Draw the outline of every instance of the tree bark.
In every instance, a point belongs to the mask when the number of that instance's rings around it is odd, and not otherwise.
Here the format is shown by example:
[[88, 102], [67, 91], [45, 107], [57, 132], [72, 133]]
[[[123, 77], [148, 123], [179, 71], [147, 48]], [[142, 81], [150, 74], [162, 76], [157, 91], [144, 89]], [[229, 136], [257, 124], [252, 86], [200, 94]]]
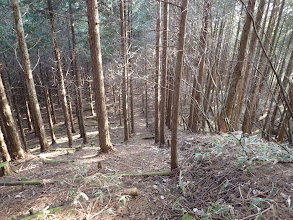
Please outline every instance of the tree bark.
[[57, 70], [59, 78], [60, 91], [61, 95], [61, 99], [64, 114], [64, 118], [65, 126], [67, 131], [68, 141], [69, 146], [73, 146], [72, 133], [69, 118], [68, 107], [66, 94], [66, 90], [64, 80], [63, 72], [61, 62], [60, 50], [59, 49], [55, 27], [54, 18], [54, 14], [51, 0], [48, 0], [48, 7], [50, 18], [51, 25], [51, 29], [54, 47], [55, 55], [57, 63]]
[[4, 140], [2, 131], [0, 126], [0, 154], [2, 158], [3, 162], [7, 162], [4, 166], [0, 167], [0, 177], [3, 176], [10, 175], [14, 174], [14, 172], [11, 167], [9, 161], [10, 163], [11, 159], [7, 149], [7, 147]]
[[92, 83], [89, 79], [88, 85], [89, 97], [89, 101], [91, 116], [95, 116], [96, 115], [94, 110], [93, 97], [92, 87]]
[[162, 65], [161, 84], [161, 92], [160, 121], [160, 145], [164, 145], [165, 143], [165, 124], [166, 104], [166, 90], [167, 70], [167, 59], [168, 53], [167, 55], [168, 49], [168, 39], [169, 11], [169, 6], [168, 2], [164, 2], [163, 24], [163, 41], [162, 60]]
[[19, 45], [21, 52], [22, 59], [24, 67], [24, 71], [27, 88], [29, 98], [31, 107], [33, 111], [33, 115], [35, 120], [34, 123], [36, 123], [37, 134], [38, 134], [40, 146], [41, 146], [41, 152], [45, 152], [48, 151], [49, 147], [42, 118], [42, 117], [38, 101], [34, 82], [29, 55], [25, 38], [20, 10], [18, 0], [11, 0], [11, 2], [16, 28], [17, 33], [18, 37]]
[[173, 122], [172, 126], [171, 147], [171, 169], [176, 169], [178, 166], [178, 152], [177, 148], [178, 142], [177, 135], [178, 137], [178, 132], [179, 112], [181, 88], [181, 82], [183, 66], [184, 50], [185, 41], [186, 25], [187, 20], [188, 4], [188, 0], [182, 0], [181, 13], [181, 19], [179, 33], [179, 39], [177, 53], [177, 61], [175, 75], [175, 84], [174, 99], [174, 103], [172, 115], [172, 122]]
[[[54, 127], [52, 117], [50, 101], [49, 93], [48, 89], [49, 85], [49, 81], [45, 82], [44, 77], [43, 70], [42, 72], [41, 61], [40, 63], [40, 70], [41, 78], [43, 83], [44, 89], [45, 99], [47, 114], [49, 125], [50, 130], [51, 142], [52, 145], [56, 143], [56, 139], [54, 131]], [[46, 76], [48, 74], [46, 70], [45, 72]]]
[[239, 48], [239, 52], [237, 60], [237, 63], [234, 69], [231, 84], [229, 88], [227, 99], [224, 106], [223, 107], [220, 118], [220, 130], [224, 132], [228, 130], [234, 130], [231, 126], [231, 121], [233, 108], [237, 93], [236, 94], [237, 87], [242, 75], [242, 70], [244, 65], [244, 61], [246, 56], [246, 48], [248, 44], [252, 20], [248, 13], [253, 13], [255, 5], [256, 0], [250, 0], [247, 9], [247, 14], [245, 24], [244, 24], [241, 36]]
[[159, 109], [160, 103], [160, 96], [159, 98], [160, 89], [159, 85], [160, 79], [160, 54], [161, 34], [161, 1], [158, 0], [157, 3], [157, 14], [156, 33], [156, 59], [155, 81], [155, 143], [157, 143], [159, 142], [160, 134], [160, 129], [159, 131], [160, 125]]
[[129, 69], [130, 75], [129, 79], [130, 101], [130, 115], [131, 129], [131, 133], [133, 134], [135, 133], [134, 112], [134, 101], [133, 84], [134, 80], [133, 73], [134, 75], [133, 66], [133, 17], [132, 4], [132, 0], [129, 0], [128, 7], [128, 19], [129, 37], [128, 35], [129, 41]]
[[73, 50], [73, 58], [74, 70], [76, 78], [77, 96], [77, 113], [79, 116], [79, 120], [80, 132], [83, 139], [83, 143], [86, 144], [88, 143], [88, 140], [85, 128], [84, 120], [84, 116], [82, 98], [82, 80], [81, 75], [79, 70], [78, 59], [77, 49], [75, 35], [74, 21], [72, 13], [72, 6], [70, 2], [69, 4], [70, 17], [71, 25], [72, 38]]
[[[205, 76], [205, 62], [206, 44], [207, 44], [206, 40], [208, 32], [208, 25], [209, 21], [208, 20], [209, 18], [210, 4], [209, 0], [205, 0], [204, 12], [203, 25], [200, 38], [199, 49], [200, 59], [199, 66], [199, 70], [197, 79], [193, 79], [196, 80], [195, 97], [196, 103], [198, 103], [198, 107], [201, 108], [202, 104], [201, 104], [203, 99], [204, 89], [203, 91], [204, 84], [203, 80]], [[199, 124], [200, 120], [199, 115], [200, 117], [200, 111], [194, 111], [194, 116], [193, 123], [191, 127], [192, 131], [194, 132], [198, 132], [199, 128]]]
[[125, 8], [125, 4], [124, 0], [120, 0], [120, 7], [121, 33], [121, 37], [122, 57], [123, 72], [122, 79], [122, 104], [124, 123], [124, 141], [128, 141], [130, 137], [129, 130], [129, 120], [128, 115], [127, 90], [128, 92], [127, 85], [128, 72], [127, 67], [127, 44], [126, 27]]
[[95, 92], [96, 106], [98, 125], [100, 146], [103, 153], [112, 150], [112, 145], [110, 137], [108, 122], [108, 118], [107, 114], [105, 96], [104, 79], [102, 67], [102, 59], [100, 39], [99, 21], [99, 17], [98, 4], [96, 0], [87, 0], [87, 7], [89, 27], [90, 44], [92, 64], [92, 67], [94, 83]]
[[[5, 130], [7, 135], [7, 139], [9, 142], [9, 146], [8, 144], [9, 149], [9, 153], [12, 159], [18, 159], [23, 158], [25, 154], [23, 149], [22, 146], [21, 140], [18, 132], [16, 124], [12, 115], [11, 107], [9, 105], [5, 90], [4, 91], [4, 86], [2, 82], [2, 78], [0, 76], [0, 110], [1, 118], [3, 121], [5, 126]], [[0, 72], [2, 72], [2, 65], [0, 62]]]
[[[245, 96], [247, 92], [247, 88], [249, 83], [250, 78], [254, 60], [255, 58], [255, 54], [257, 41], [257, 37], [254, 31], [250, 40], [250, 41], [248, 57], [248, 62], [246, 67], [244, 76], [241, 83], [239, 94], [239, 96], [236, 108], [235, 123], [235, 130], [238, 130], [239, 123], [242, 110], [242, 108]], [[261, 0], [259, 4], [256, 17], [256, 21], [260, 23], [261, 23], [264, 8], [265, 4], [265, 0]], [[257, 31], [259, 31], [260, 27], [261, 26], [257, 26]]]

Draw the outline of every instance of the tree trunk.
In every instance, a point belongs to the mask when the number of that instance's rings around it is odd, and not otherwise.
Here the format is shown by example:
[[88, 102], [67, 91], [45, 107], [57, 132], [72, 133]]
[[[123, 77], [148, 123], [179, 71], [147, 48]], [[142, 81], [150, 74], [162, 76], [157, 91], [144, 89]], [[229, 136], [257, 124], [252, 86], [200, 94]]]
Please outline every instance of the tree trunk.
[[69, 117], [67, 101], [66, 94], [66, 90], [64, 80], [63, 72], [61, 62], [60, 50], [59, 50], [57, 38], [54, 21], [54, 14], [51, 0], [48, 0], [48, 8], [50, 17], [51, 27], [52, 36], [54, 45], [54, 49], [57, 63], [57, 68], [59, 79], [60, 91], [61, 95], [61, 99], [64, 115], [65, 126], [67, 131], [68, 141], [69, 146], [73, 146], [72, 134]]
[[[260, 75], [253, 84], [251, 91], [252, 96], [248, 98], [251, 100], [247, 103], [247, 106], [243, 122], [242, 127], [243, 132], [248, 133], [250, 133], [252, 128], [251, 123], [254, 119], [255, 113], [256, 115], [255, 109], [258, 109], [254, 106], [256, 105], [257, 97], [259, 94], [261, 82], [262, 82], [265, 76], [264, 75]], [[267, 50], [270, 46], [270, 45], [272, 34], [274, 27], [276, 12], [277, 12], [276, 8], [276, 4], [278, 0], [275, 0], [274, 3], [270, 17], [268, 25], [268, 30], [267, 28], [266, 34], [263, 34], [265, 38], [264, 43], [264, 49]], [[263, 60], [265, 60], [265, 55], [264, 51], [259, 51], [258, 55], [255, 57], [259, 57], [259, 72], [264, 73], [266, 65], [263, 65]], [[263, 30], [265, 27], [265, 21], [264, 23]]]
[[134, 102], [133, 97], [134, 99], [133, 87], [133, 83], [134, 79], [133, 74], [134, 74], [133, 67], [133, 19], [132, 4], [132, 0], [129, 0], [128, 7], [128, 18], [129, 36], [129, 59], [129, 67], [130, 77], [129, 81], [130, 97], [130, 113], [131, 129], [131, 133], [134, 134], [135, 132], [134, 113]]
[[[238, 100], [236, 108], [235, 123], [235, 130], [238, 130], [239, 123], [243, 104], [250, 78], [254, 60], [255, 58], [255, 53], [257, 40], [257, 36], [255, 32], [253, 32], [250, 41], [248, 57], [248, 62], [246, 67], [244, 76], [241, 83]], [[258, 7], [256, 18], [255, 20], [259, 23], [261, 23], [264, 8], [265, 4], [265, 0], [261, 0]], [[258, 25], [256, 31], [259, 31], [260, 27]]]
[[[292, 74], [293, 66], [293, 52], [292, 50], [291, 54], [287, 68], [285, 73], [286, 74], [284, 75], [289, 77], [290, 73]], [[285, 124], [288, 123], [289, 119], [288, 121], [288, 115], [287, 117], [285, 113], [285, 122], [281, 128], [280, 133], [279, 131], [278, 141], [282, 142], [284, 137], [285, 129]], [[291, 83], [289, 90], [289, 94], [290, 104], [292, 107], [291, 107], [293, 110], [293, 87]], [[286, 78], [287, 79], [286, 82], [288, 82], [288, 79]]]
[[[49, 81], [45, 82], [43, 72], [42, 73], [41, 61], [40, 63], [40, 72], [44, 88], [44, 92], [45, 96], [47, 114], [49, 125], [50, 130], [51, 142], [52, 145], [56, 143], [56, 139], [54, 131], [54, 125], [53, 125], [51, 109], [49, 93], [48, 89], [49, 85]], [[46, 76], [48, 74], [47, 71], [45, 72]]]
[[50, 82], [50, 78], [47, 70], [46, 72], [46, 76], [48, 88], [48, 92], [49, 96], [50, 106], [52, 114], [53, 124], [57, 124], [55, 109], [53, 98], [52, 93]]
[[15, 173], [12, 169], [9, 162], [11, 161], [11, 159], [7, 149], [7, 147], [4, 140], [2, 131], [0, 126], [0, 155], [2, 158], [3, 162], [7, 162], [8, 163], [3, 166], [4, 167], [0, 167], [0, 177], [2, 176], [11, 175]]
[[33, 111], [33, 115], [35, 120], [37, 132], [39, 138], [39, 142], [41, 147], [41, 152], [45, 152], [48, 151], [49, 147], [47, 139], [43, 122], [41, 113], [37, 97], [34, 81], [32, 73], [30, 60], [25, 38], [22, 22], [18, 0], [11, 0], [11, 4], [13, 9], [13, 13], [18, 37], [19, 45], [21, 52], [24, 69], [25, 78], [31, 107]]
[[29, 107], [29, 104], [27, 100], [25, 100], [26, 109], [27, 123], [28, 129], [29, 131], [33, 131], [34, 130], [32, 121]]
[[161, 2], [159, 1], [157, 1], [157, 15], [156, 34], [156, 59], [155, 82], [155, 143], [158, 143], [159, 141], [160, 136], [159, 132], [160, 124], [159, 110], [160, 102], [160, 96], [159, 98], [160, 89], [159, 85], [160, 79], [160, 54], [161, 34]]
[[127, 44], [126, 27], [125, 8], [125, 4], [124, 0], [120, 0], [120, 11], [121, 29], [121, 33], [122, 61], [123, 68], [122, 85], [122, 104], [123, 108], [124, 128], [124, 141], [128, 141], [130, 136], [129, 131], [129, 123], [128, 112], [127, 93], [128, 89], [127, 88], [127, 80], [128, 76], [127, 67]]
[[[10, 86], [10, 89], [9, 87], [4, 76], [4, 70], [2, 73], [0, 72], [4, 86], [8, 100], [10, 107], [13, 108], [14, 105], [17, 120], [18, 128], [19, 126], [20, 133], [24, 147], [25, 152], [28, 152], [28, 147], [26, 139], [24, 130], [23, 125], [21, 114], [16, 100], [15, 94], [11, 86], [12, 84], [9, 72], [7, 72], [8, 78], [8, 82]], [[12, 109], [12, 115], [14, 113]], [[5, 65], [6, 65], [7, 68], [7, 62]], [[15, 115], [12, 116], [15, 118]], [[5, 61], [6, 63], [6, 58]]]
[[[204, 89], [203, 91], [204, 84], [203, 80], [205, 76], [205, 59], [206, 47], [207, 43], [206, 40], [208, 32], [208, 25], [209, 21], [208, 20], [209, 18], [210, 4], [209, 0], [205, 0], [204, 12], [203, 25], [200, 38], [199, 49], [200, 59], [198, 76], [196, 81], [195, 98], [196, 102], [198, 103], [198, 107], [201, 108], [202, 104], [201, 104], [203, 99], [201, 94], [204, 94]], [[198, 132], [199, 128], [199, 124], [200, 120], [199, 115], [200, 117], [200, 111], [194, 111], [194, 115], [193, 124], [191, 128], [193, 132]]]
[[79, 120], [80, 132], [83, 139], [83, 143], [86, 144], [88, 143], [88, 140], [85, 128], [84, 120], [84, 116], [82, 98], [82, 80], [81, 75], [79, 70], [78, 61], [78, 57], [76, 43], [75, 37], [74, 20], [72, 14], [72, 6], [70, 2], [69, 5], [70, 16], [71, 26], [72, 37], [73, 51], [73, 58], [74, 70], [76, 78], [77, 96], [77, 113], [79, 116]]
[[112, 150], [112, 145], [109, 132], [108, 119], [105, 100], [105, 96], [104, 79], [102, 67], [102, 59], [100, 39], [99, 21], [99, 17], [98, 4], [96, 0], [87, 0], [87, 5], [89, 28], [90, 44], [92, 63], [92, 67], [94, 82], [96, 105], [99, 135], [100, 146], [103, 153]]
[[172, 112], [173, 100], [174, 82], [173, 77], [174, 77], [170, 70], [166, 72], [169, 72], [167, 79], [168, 77], [168, 92], [166, 106], [166, 125], [170, 130], [171, 128], [171, 122]]
[[72, 101], [71, 96], [70, 97], [69, 93], [67, 93], [66, 100], [67, 100], [68, 112], [70, 122], [71, 130], [72, 133], [76, 133], [76, 131], [74, 123], [72, 108], [72, 103], [71, 105]]
[[246, 48], [248, 44], [251, 26], [252, 20], [248, 14], [249, 13], [253, 13], [255, 5], [255, 0], [253, 0], [249, 2], [247, 9], [247, 14], [245, 23], [243, 27], [242, 33], [240, 41], [238, 58], [237, 59], [237, 63], [234, 69], [231, 84], [229, 88], [227, 99], [225, 104], [221, 113], [220, 120], [221, 125], [220, 129], [221, 131], [234, 130], [231, 126], [232, 113], [237, 93], [236, 94], [237, 86], [238, 84], [241, 79], [244, 62], [246, 55]]
[[184, 52], [185, 38], [186, 28], [188, 4], [188, 0], [182, 0], [181, 13], [181, 19], [179, 33], [179, 39], [177, 53], [177, 61], [175, 75], [175, 80], [174, 103], [172, 115], [172, 122], [173, 122], [172, 126], [171, 147], [171, 169], [176, 169], [178, 166], [178, 153], [177, 148], [178, 140], [177, 138], [178, 134], [179, 108], [180, 104], [181, 84], [181, 80], [182, 76]]
[[161, 92], [160, 121], [160, 145], [164, 145], [165, 143], [165, 124], [166, 104], [166, 90], [167, 70], [167, 61], [168, 53], [167, 55], [168, 49], [168, 38], [169, 10], [169, 6], [168, 2], [164, 2], [163, 24], [163, 42], [162, 61], [162, 65], [161, 84]]
[[[0, 76], [0, 110], [1, 108], [0, 114], [5, 126], [5, 130], [7, 135], [7, 139], [9, 142], [9, 153], [12, 159], [19, 159], [24, 157], [24, 152], [22, 146], [21, 140], [13, 117], [12, 114], [11, 108], [9, 105], [5, 90], [4, 91], [4, 86], [2, 82], [2, 78]], [[0, 72], [2, 72], [2, 65], [0, 62]]]
[[148, 117], [148, 90], [147, 81], [145, 81], [145, 110], [146, 124], [146, 128], [148, 128], [149, 124], [148, 119], [149, 115]]
[[92, 87], [92, 83], [89, 79], [88, 85], [89, 97], [89, 101], [91, 116], [95, 116], [94, 106], [93, 101], [93, 96]]

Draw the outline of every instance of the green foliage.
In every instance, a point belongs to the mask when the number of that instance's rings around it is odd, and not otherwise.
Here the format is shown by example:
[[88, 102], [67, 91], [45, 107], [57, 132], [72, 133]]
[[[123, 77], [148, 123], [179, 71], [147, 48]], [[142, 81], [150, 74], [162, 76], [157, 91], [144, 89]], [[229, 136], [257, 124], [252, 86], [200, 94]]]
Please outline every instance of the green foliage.
[[225, 219], [232, 219], [231, 213], [233, 209], [234, 208], [230, 205], [220, 204], [224, 201], [221, 199], [219, 200], [210, 206], [209, 207], [206, 213], [201, 219], [202, 220], [207, 220], [213, 217], [213, 218], [217, 218], [221, 217]]
[[253, 201], [249, 207], [248, 209], [251, 210], [255, 208], [263, 208], [263, 203], [265, 202], [269, 202], [273, 201], [271, 199], [263, 198], [252, 198], [252, 202]]
[[184, 215], [183, 214], [182, 220], [194, 220], [195, 218], [187, 213]]

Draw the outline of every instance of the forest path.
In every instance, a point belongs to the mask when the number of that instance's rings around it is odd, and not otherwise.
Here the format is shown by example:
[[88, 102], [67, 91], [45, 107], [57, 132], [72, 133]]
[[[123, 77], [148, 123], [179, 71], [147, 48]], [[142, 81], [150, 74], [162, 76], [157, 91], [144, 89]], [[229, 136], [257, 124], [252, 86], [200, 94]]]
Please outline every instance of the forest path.
[[[52, 208], [72, 204], [81, 193], [85, 193], [91, 200], [95, 198], [98, 190], [104, 198], [89, 211], [90, 204], [81, 198], [78, 199], [81, 203], [73, 208], [78, 211], [68, 216], [68, 210], [55, 215], [54, 219], [75, 219], [79, 217], [91, 216], [96, 219], [147, 219], [151, 216], [155, 218], [164, 216], [169, 220], [170, 211], [165, 212], [167, 206], [168, 210], [176, 198], [171, 199], [176, 193], [176, 180], [167, 176], [135, 177], [126, 177], [120, 178], [118, 174], [130, 173], [137, 174], [146, 172], [165, 171], [169, 170], [170, 148], [166, 147], [160, 148], [154, 141], [152, 132], [146, 127], [145, 118], [140, 107], [140, 96], [138, 93], [135, 97], [135, 132], [128, 142], [124, 142], [123, 126], [119, 126], [119, 117], [113, 113], [113, 106], [110, 107], [109, 116], [111, 138], [115, 148], [114, 152], [97, 154], [99, 149], [96, 117], [88, 115], [90, 111], [86, 111], [85, 122], [89, 140], [89, 144], [83, 145], [78, 133], [74, 133], [74, 148], [68, 148], [66, 135], [62, 120], [62, 109], [57, 109], [59, 124], [55, 125], [55, 130], [57, 138], [57, 144], [51, 146], [51, 151], [47, 153], [39, 153], [38, 141], [32, 133], [28, 135], [29, 145], [32, 152], [23, 160], [13, 164], [18, 174], [1, 178], [1, 182], [9, 182], [37, 180], [53, 180], [58, 182], [52, 184], [6, 187], [0, 185], [0, 200], [6, 203], [0, 203], [0, 220], [13, 216], [17, 219], [29, 215], [29, 210], [40, 210], [47, 207]], [[125, 197], [126, 205], [121, 205], [121, 189], [136, 187], [140, 195], [131, 199]], [[66, 163], [46, 163], [43, 159], [64, 161]], [[109, 214], [102, 213], [96, 216], [94, 214], [103, 210]], [[102, 170], [97, 164], [102, 161]], [[82, 177], [81, 181], [71, 180]], [[114, 180], [108, 177], [114, 175]], [[170, 194], [171, 187], [174, 192]]]
[[159, 145], [154, 143], [154, 134], [146, 126], [145, 117], [139, 105], [136, 103], [134, 111], [135, 133], [130, 135], [131, 137], [128, 142], [123, 142], [124, 138], [123, 127], [119, 129], [112, 131], [112, 139], [115, 148], [117, 152], [115, 152], [104, 163], [110, 166], [113, 165], [118, 167], [120, 172], [125, 172], [136, 173], [158, 171], [169, 170], [169, 156], [170, 148], [160, 148]]

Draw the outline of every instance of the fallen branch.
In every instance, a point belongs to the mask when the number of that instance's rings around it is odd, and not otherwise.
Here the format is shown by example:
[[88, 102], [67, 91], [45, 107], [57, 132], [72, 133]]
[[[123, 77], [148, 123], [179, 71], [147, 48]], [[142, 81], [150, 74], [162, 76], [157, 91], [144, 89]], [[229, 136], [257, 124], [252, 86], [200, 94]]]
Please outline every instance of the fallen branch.
[[127, 177], [142, 176], [146, 177], [151, 176], [169, 176], [173, 174], [173, 172], [171, 171], [161, 171], [159, 172], [151, 172], [143, 173], [133, 174], [129, 173], [127, 174], [128, 173], [123, 174], [119, 174], [115, 175], [115, 176], [119, 175], [117, 176]]
[[[64, 181], [62, 180], [55, 180], [49, 179], [45, 179], [43, 180], [36, 180], [24, 181], [6, 182], [0, 182], [0, 186], [8, 186], [27, 185], [37, 185], [52, 184], [54, 183]], [[143, 176], [141, 177], [158, 176], [169, 176], [173, 174], [175, 172], [169, 171], [163, 171], [159, 172], [152, 172], [133, 174], [129, 173], [121, 174], [109, 175], [109, 176], [132, 177], [136, 177]], [[68, 178], [64, 180], [67, 181], [80, 181], [84, 179], [83, 177], [78, 177], [76, 178]]]
[[[37, 180], [23, 181], [7, 182], [0, 182], [0, 186], [10, 186], [27, 185], [38, 185], [51, 184], [64, 181], [64, 180], [55, 180], [49, 179], [46, 179], [42, 180]], [[76, 178], [71, 178], [65, 179], [65, 181], [80, 181], [85, 178], [81, 177], [78, 177]]]
[[49, 181], [47, 180], [33, 180], [29, 181], [24, 181], [8, 182], [0, 182], [0, 186], [10, 186], [25, 185], [40, 185], [45, 184], [46, 181]]
[[43, 158], [42, 161], [43, 163], [47, 164], [62, 163], [68, 163], [66, 164], [73, 162], [73, 161], [64, 160], [60, 159], [60, 160], [47, 159]]

